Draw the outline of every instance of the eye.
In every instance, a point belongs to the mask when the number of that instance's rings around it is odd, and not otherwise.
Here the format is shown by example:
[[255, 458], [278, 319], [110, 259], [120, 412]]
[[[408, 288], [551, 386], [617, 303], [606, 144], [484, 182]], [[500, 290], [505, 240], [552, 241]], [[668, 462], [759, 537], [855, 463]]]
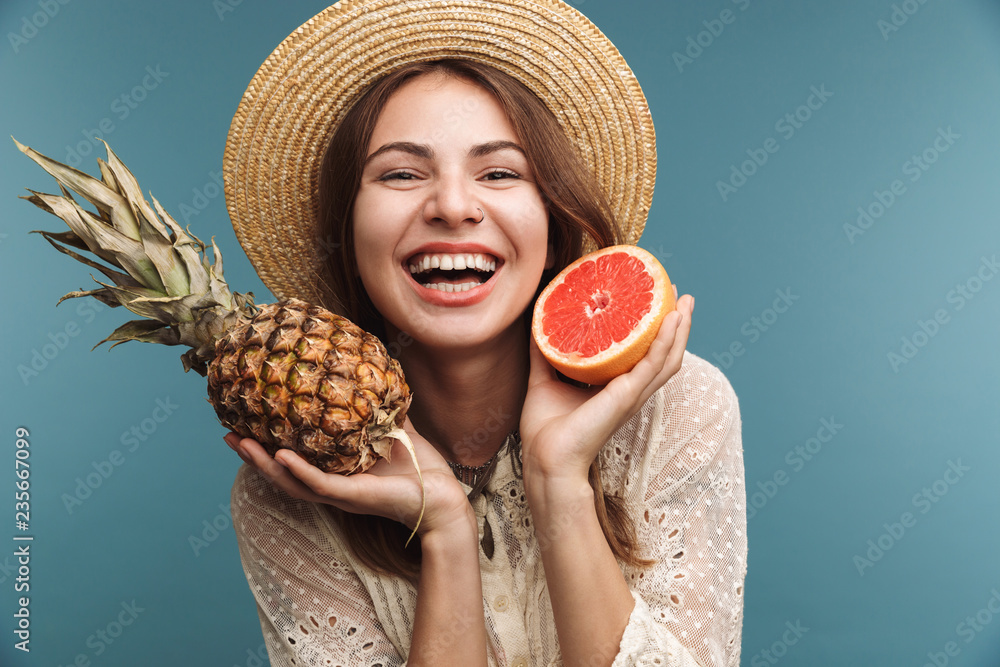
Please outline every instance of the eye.
[[414, 175], [407, 172], [392, 172], [378, 178], [379, 181], [398, 180], [412, 180]]
[[[486, 176], [488, 180], [501, 180], [501, 178], [520, 178], [520, 175], [510, 170], [506, 169], [497, 169], [488, 173]], [[500, 178], [490, 178], [494, 176], [498, 176]]]

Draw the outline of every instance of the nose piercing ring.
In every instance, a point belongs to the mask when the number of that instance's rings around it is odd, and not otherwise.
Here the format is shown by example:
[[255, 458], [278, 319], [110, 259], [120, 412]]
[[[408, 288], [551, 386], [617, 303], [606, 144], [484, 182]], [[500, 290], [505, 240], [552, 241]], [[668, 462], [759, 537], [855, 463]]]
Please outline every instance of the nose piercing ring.
[[481, 218], [478, 220], [472, 221], [477, 224], [482, 222], [485, 218], [485, 214], [482, 209], [477, 207], [477, 210], [479, 210], [481, 214]]

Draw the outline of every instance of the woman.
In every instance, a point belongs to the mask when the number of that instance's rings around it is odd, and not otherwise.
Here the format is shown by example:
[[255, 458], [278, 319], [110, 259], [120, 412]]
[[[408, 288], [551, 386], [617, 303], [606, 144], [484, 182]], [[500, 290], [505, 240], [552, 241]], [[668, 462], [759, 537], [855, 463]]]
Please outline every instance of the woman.
[[[685, 351], [694, 299], [686, 294], [663, 323], [652, 348], [636, 369], [603, 387], [576, 387], [561, 381], [530, 340], [526, 319], [540, 287], [587, 246], [637, 239], [641, 225], [601, 186], [540, 93], [498, 70], [481, 49], [400, 63], [374, 78], [330, 124], [314, 214], [297, 224], [325, 241], [314, 258], [314, 294], [279, 285], [282, 295], [318, 298], [382, 338], [401, 363], [414, 396], [406, 422], [423, 474], [427, 508], [418, 529], [419, 545], [402, 548], [420, 510], [421, 491], [413, 468], [401, 446], [365, 475], [326, 475], [287, 449], [270, 458], [257, 442], [230, 434], [226, 439], [245, 461], [233, 488], [233, 511], [242, 557], [273, 664], [546, 665], [738, 665], [745, 562], [745, 522], [738, 406], [730, 386], [715, 368]], [[411, 33], [428, 35], [441, 18], [418, 15], [425, 3], [369, 2], [361, 18], [343, 19], [349, 9], [335, 5], [316, 20], [340, 37], [377, 23], [379, 10], [397, 26], [410, 20]], [[238, 145], [249, 124], [237, 116], [227, 149], [227, 198], [240, 237], [259, 270], [268, 262], [240, 226], [249, 208], [240, 201]], [[510, 30], [511, 17], [497, 14], [475, 20]], [[476, 7], [525, 10], [521, 2], [475, 2]], [[552, 2], [565, 19], [590, 25], [570, 7]], [[651, 169], [630, 184], [641, 202]], [[243, 106], [266, 98], [253, 83]], [[338, 54], [368, 52], [338, 43]], [[525, 24], [521, 35], [537, 33], [537, 24]], [[299, 45], [323, 40], [293, 35]], [[449, 10], [460, 21], [467, 4]], [[297, 91], [305, 75], [294, 73]]]

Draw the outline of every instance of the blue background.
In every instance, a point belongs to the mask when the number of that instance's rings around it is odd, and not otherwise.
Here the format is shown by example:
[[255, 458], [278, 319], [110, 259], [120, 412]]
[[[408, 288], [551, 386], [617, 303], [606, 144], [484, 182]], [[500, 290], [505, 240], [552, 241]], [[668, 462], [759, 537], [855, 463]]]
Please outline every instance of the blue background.
[[[1000, 4], [983, 0], [896, 2], [898, 30], [888, 31], [895, 5], [888, 0], [655, 2], [587, 0], [576, 4], [617, 44], [642, 83], [656, 121], [659, 165], [656, 195], [642, 245], [657, 254], [680, 289], [698, 299], [689, 349], [722, 368], [740, 397], [750, 517], [743, 665], [923, 665], [954, 641], [948, 665], [1000, 666], [1000, 603], [1000, 410], [1000, 282], [991, 266], [1000, 251]], [[56, 254], [32, 229], [60, 230], [63, 223], [16, 198], [25, 187], [52, 192], [53, 180], [8, 143], [0, 152], [0, 277], [3, 289], [0, 497], [0, 664], [68, 665], [81, 653], [97, 665], [254, 665], [263, 641], [228, 517], [229, 489], [240, 461], [224, 444], [200, 376], [180, 373], [179, 350], [132, 344], [89, 351], [127, 316], [75, 300], [54, 307], [62, 293], [91, 286], [88, 269]], [[96, 175], [98, 150], [88, 141], [105, 118], [106, 138], [146, 190], [204, 240], [214, 235], [225, 253], [229, 282], [270, 300], [235, 240], [216, 181], [231, 116], [252, 74], [279, 41], [326, 5], [322, 2], [244, 0], [220, 12], [221, 2], [48, 1], [52, 17], [44, 16], [45, 1], [4, 1], [0, 8], [0, 130], [62, 162], [79, 158], [81, 169]], [[30, 429], [32, 478], [31, 655], [12, 649], [14, 429]], [[135, 605], [135, 620], [109, 645], [94, 635], [118, 617], [124, 606]], [[77, 505], [64, 502], [91, 473], [114, 470]], [[120, 99], [142, 83], [149, 67], [161, 77], [136, 95], [131, 109]], [[52, 357], [36, 375], [22, 373], [45, 348]], [[906, 164], [926, 151], [933, 164], [916, 173]], [[873, 212], [872, 223], [853, 232], [860, 206]], [[765, 164], [744, 163], [773, 137]], [[877, 204], [897, 179], [897, 196], [881, 213]], [[806, 109], [812, 87], [833, 94]], [[789, 113], [804, 119], [791, 135], [782, 120]], [[786, 623], [809, 629], [792, 645]], [[823, 420], [841, 425], [831, 438]]]

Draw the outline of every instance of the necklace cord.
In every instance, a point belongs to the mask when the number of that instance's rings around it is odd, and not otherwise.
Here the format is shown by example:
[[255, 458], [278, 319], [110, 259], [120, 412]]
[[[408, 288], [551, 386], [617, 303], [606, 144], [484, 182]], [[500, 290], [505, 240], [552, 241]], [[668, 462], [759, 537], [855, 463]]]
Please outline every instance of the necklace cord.
[[519, 455], [520, 445], [519, 433], [515, 430], [509, 433], [500, 449], [487, 461], [479, 466], [468, 466], [452, 462], [448, 462], [457, 479], [472, 488], [468, 495], [470, 502], [476, 499], [482, 492], [494, 473], [500, 452], [508, 445], [512, 456]]

